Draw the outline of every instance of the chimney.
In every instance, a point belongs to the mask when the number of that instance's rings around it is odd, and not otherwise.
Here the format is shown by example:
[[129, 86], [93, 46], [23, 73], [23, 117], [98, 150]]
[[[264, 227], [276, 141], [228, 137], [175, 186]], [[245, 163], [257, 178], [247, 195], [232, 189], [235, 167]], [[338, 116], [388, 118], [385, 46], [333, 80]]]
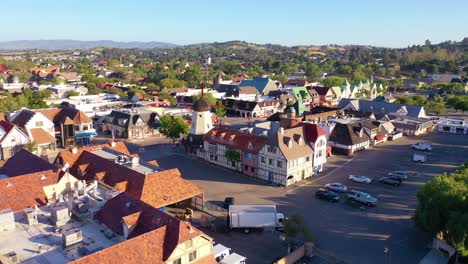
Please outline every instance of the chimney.
[[77, 154], [78, 152], [78, 151], [77, 147], [73, 147], [71, 150], [72, 154]]
[[116, 144], [113, 140], [111, 143], [111, 147], [115, 147], [116, 145]]
[[280, 127], [280, 131], [279, 129], [280, 134], [284, 134], [284, 128], [282, 127]]
[[135, 166], [139, 165], [139, 158], [135, 157], [133, 157], [131, 161], [132, 163], [132, 167], [137, 167]]

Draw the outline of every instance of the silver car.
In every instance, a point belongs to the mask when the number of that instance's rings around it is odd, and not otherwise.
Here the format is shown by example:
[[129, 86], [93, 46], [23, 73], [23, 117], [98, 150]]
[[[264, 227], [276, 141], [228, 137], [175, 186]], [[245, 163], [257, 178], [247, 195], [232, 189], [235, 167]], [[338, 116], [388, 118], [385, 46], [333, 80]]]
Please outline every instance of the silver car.
[[347, 198], [353, 201], [355, 201], [359, 202], [368, 206], [374, 206], [377, 204], [378, 200], [377, 198], [373, 197], [367, 193], [359, 191], [353, 190], [352, 190], [347, 194]]
[[347, 191], [347, 187], [344, 184], [340, 183], [328, 183], [330, 184], [326, 184], [325, 187], [326, 189], [339, 192], [345, 192]]
[[350, 175], [349, 178], [349, 180], [360, 183], [363, 183], [370, 184], [372, 180], [369, 177], [360, 175]]
[[392, 176], [397, 177], [403, 180], [407, 180], [408, 178], [408, 173], [403, 171], [395, 171], [388, 173], [388, 176]]

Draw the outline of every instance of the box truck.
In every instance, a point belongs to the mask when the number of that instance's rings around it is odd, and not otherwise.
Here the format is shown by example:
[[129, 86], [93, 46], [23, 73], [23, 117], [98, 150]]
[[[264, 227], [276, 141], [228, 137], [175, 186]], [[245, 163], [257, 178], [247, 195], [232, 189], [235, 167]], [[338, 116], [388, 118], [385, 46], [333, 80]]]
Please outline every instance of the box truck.
[[240, 228], [238, 229], [244, 229], [247, 234], [251, 229], [259, 228], [258, 229], [270, 228], [272, 229], [283, 230], [284, 228], [283, 222], [285, 219], [284, 214], [277, 212], [276, 205], [230, 205], [228, 213], [229, 215], [229, 227], [232, 229]]

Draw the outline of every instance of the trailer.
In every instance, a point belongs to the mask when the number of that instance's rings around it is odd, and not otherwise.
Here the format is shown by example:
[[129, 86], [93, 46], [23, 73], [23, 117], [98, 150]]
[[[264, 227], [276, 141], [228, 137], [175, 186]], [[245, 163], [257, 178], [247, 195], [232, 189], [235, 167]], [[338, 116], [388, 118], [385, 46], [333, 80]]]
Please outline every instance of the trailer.
[[251, 229], [263, 229], [268, 228], [280, 230], [284, 229], [283, 222], [285, 218], [282, 213], [277, 212], [276, 205], [230, 205], [228, 215], [229, 213], [229, 225], [230, 229], [243, 228], [247, 234]]
[[423, 154], [415, 153], [414, 153], [413, 157], [413, 161], [416, 162], [421, 163], [425, 163], [427, 160], [427, 156]]

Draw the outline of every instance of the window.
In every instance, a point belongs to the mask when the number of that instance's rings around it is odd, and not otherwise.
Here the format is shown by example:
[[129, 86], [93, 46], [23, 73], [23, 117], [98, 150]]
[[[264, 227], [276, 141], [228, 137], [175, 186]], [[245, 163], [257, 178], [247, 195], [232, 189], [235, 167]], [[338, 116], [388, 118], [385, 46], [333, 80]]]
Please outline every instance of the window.
[[245, 152], [245, 155], [244, 155], [246, 159], [251, 160], [253, 159], [253, 153], [247, 152]]
[[269, 165], [273, 165], [273, 159], [269, 159]]
[[88, 125], [83, 125], [83, 130], [88, 130]]
[[276, 148], [273, 146], [267, 146], [267, 151], [269, 152], [276, 153]]
[[75, 131], [79, 131], [80, 130], [80, 126], [79, 125], [75, 125], [74, 128]]
[[310, 157], [308, 155], [306, 158], [307, 163], [308, 162], [310, 161]]
[[38, 127], [42, 127], [43, 126], [43, 122], [41, 121], [37, 121], [36, 123], [35, 121], [35, 126]]
[[246, 164], [244, 167], [244, 168], [247, 172], [249, 167], [247, 165]]
[[282, 168], [282, 162], [281, 161], [277, 161], [277, 166], [278, 168]]
[[262, 156], [261, 159], [261, 163], [266, 163], [266, 161], [265, 157]]
[[181, 258], [179, 258], [175, 260], [171, 263], [174, 264], [182, 264], [182, 262]]
[[236, 162], [234, 161], [232, 161], [231, 164], [232, 167], [235, 167], [236, 166]]
[[255, 168], [253, 167], [251, 167], [251, 172], [254, 173], [255, 172]]
[[194, 252], [190, 252], [189, 255], [189, 260], [190, 262], [194, 261], [197, 257], [197, 251], [192, 251]]

